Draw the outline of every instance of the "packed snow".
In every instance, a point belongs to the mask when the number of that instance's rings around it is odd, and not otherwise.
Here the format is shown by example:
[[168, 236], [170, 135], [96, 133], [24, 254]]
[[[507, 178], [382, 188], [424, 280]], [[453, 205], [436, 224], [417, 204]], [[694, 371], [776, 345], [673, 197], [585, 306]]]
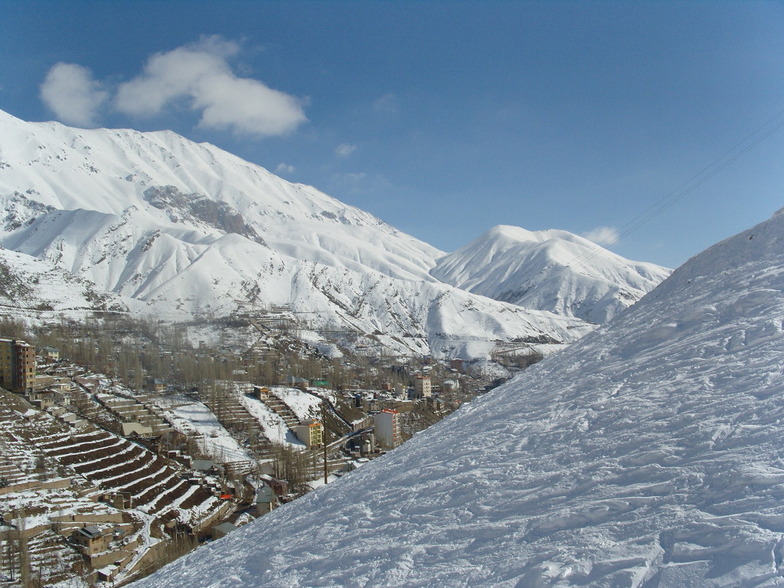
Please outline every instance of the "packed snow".
[[648, 587], [784, 585], [784, 296], [784, 216], [780, 215], [713, 247], [688, 262], [639, 303], [566, 350], [533, 366], [505, 385], [469, 404], [391, 453], [164, 568], [137, 586], [163, 588], [179, 586], [586, 586]]

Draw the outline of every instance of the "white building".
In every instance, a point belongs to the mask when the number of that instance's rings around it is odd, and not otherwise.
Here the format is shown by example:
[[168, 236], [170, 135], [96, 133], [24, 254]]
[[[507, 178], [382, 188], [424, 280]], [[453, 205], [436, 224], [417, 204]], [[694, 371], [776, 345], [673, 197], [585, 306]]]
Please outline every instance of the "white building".
[[390, 409], [385, 409], [374, 415], [374, 430], [377, 441], [384, 446], [391, 448], [397, 447], [402, 442], [399, 419], [399, 414], [396, 410]]

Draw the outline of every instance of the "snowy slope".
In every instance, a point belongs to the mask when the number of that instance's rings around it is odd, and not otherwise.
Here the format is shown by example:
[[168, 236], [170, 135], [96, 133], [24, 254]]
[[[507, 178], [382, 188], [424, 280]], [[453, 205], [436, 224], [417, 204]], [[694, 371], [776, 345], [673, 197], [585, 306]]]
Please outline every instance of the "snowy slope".
[[622, 310], [635, 303], [668, 276], [671, 271], [654, 264], [630, 261], [572, 233], [557, 230], [531, 231], [511, 226], [497, 226], [466, 246], [441, 258], [431, 272], [434, 277], [468, 291], [533, 309], [545, 310], [576, 317], [595, 323], [605, 323]]
[[157, 398], [156, 404], [165, 410], [167, 420], [172, 424], [176, 431], [193, 437], [200, 452], [219, 463], [228, 463], [245, 461], [249, 462], [253, 459], [248, 453], [226, 429], [220, 422], [216, 416], [204, 403], [187, 399], [183, 397], [170, 397]]
[[104, 293], [88, 280], [76, 276], [66, 271], [58, 269], [37, 258], [0, 248], [0, 307], [3, 313], [18, 315], [57, 313], [61, 316], [96, 310], [107, 310], [123, 312], [128, 310], [126, 303], [131, 302], [111, 293]]
[[689, 261], [657, 289], [616, 320], [425, 431], [394, 452], [161, 570], [138, 586], [466, 586], [759, 586], [784, 585], [784, 281], [784, 213], [713, 247]]
[[54, 123], [26, 123], [0, 111], [0, 247], [33, 256], [96, 284], [99, 289], [141, 302], [145, 312], [180, 321], [198, 317], [222, 317], [276, 305], [289, 305], [299, 316], [308, 318], [314, 330], [342, 330], [374, 336], [391, 349], [403, 353], [432, 353], [487, 357], [497, 340], [511, 339], [572, 341], [592, 329], [584, 322], [546, 312], [533, 312], [470, 294], [438, 281], [428, 273], [443, 252], [400, 232], [367, 213], [343, 204], [311, 187], [290, 183], [209, 144], [196, 144], [170, 132], [141, 133], [129, 130], [81, 130]]

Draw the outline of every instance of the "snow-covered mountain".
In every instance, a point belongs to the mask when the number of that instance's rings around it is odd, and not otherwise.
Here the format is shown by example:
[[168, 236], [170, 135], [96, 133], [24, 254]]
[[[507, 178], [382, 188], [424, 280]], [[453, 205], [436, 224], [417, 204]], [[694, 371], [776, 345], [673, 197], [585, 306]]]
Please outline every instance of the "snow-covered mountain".
[[531, 231], [511, 226], [497, 226], [466, 246], [439, 259], [431, 274], [438, 279], [471, 292], [532, 309], [545, 310], [602, 324], [608, 321], [619, 312], [636, 302], [666, 278], [671, 271], [655, 264], [629, 261], [579, 236], [561, 230]]
[[0, 111], [0, 247], [38, 258], [94, 284], [98, 290], [112, 293], [136, 308], [141, 302], [146, 312], [171, 318], [216, 317], [282, 304], [309, 320], [314, 329], [336, 329], [373, 336], [382, 344], [398, 351], [476, 356], [488, 355], [497, 339], [572, 341], [590, 329], [579, 321], [545, 312], [538, 313], [468, 294], [428, 275], [443, 252], [397, 230], [365, 212], [343, 204], [313, 188], [291, 183], [208, 144], [196, 144], [170, 132], [141, 133], [129, 130], [80, 130], [53, 123], [27, 123]]
[[[562, 272], [538, 286], [557, 289], [570, 304], [552, 306], [527, 304], [528, 308], [474, 294], [440, 280], [450, 262], [436, 266], [444, 252], [399, 231], [366, 212], [344, 204], [311, 187], [288, 182], [259, 167], [208, 144], [197, 144], [171, 132], [142, 133], [130, 130], [79, 130], [56, 123], [28, 123], [0, 111], [0, 248], [37, 258], [111, 295], [135, 311], [177, 320], [251, 314], [274, 305], [284, 305], [308, 322], [313, 331], [342, 331], [369, 336], [393, 351], [469, 357], [487, 357], [498, 340], [572, 342], [593, 328], [570, 309], [581, 306], [581, 298], [615, 286], [588, 284], [594, 277], [558, 284]], [[479, 276], [486, 262], [480, 258], [472, 268], [462, 264], [463, 275]], [[638, 294], [625, 275], [615, 273], [622, 282], [616, 290]], [[597, 310], [589, 318], [596, 321], [611, 313]]]
[[616, 587], [763, 586], [784, 585], [784, 271], [784, 211], [770, 220], [708, 249], [674, 272], [660, 287], [610, 323], [420, 434], [395, 451], [167, 567], [139, 583], [139, 587], [212, 586], [611, 586]]

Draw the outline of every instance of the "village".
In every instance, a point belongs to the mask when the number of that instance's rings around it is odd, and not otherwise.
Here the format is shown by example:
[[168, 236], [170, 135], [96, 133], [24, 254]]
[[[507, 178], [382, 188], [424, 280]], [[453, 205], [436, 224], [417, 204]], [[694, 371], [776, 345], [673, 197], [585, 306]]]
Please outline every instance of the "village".
[[148, 574], [203, 542], [215, 540], [324, 483], [329, 483], [390, 450], [502, 380], [495, 375], [471, 376], [460, 359], [443, 366], [426, 356], [386, 365], [360, 357], [330, 361], [288, 338], [267, 337], [265, 346], [257, 343], [243, 356], [230, 355], [201, 343], [196, 351], [178, 339], [177, 333], [151, 335], [140, 325], [96, 333], [71, 325], [27, 335], [19, 325], [9, 324], [0, 336], [0, 415], [2, 422], [0, 474], [0, 586], [39, 586], [76, 581], [86, 586], [98, 584], [119, 585]]

